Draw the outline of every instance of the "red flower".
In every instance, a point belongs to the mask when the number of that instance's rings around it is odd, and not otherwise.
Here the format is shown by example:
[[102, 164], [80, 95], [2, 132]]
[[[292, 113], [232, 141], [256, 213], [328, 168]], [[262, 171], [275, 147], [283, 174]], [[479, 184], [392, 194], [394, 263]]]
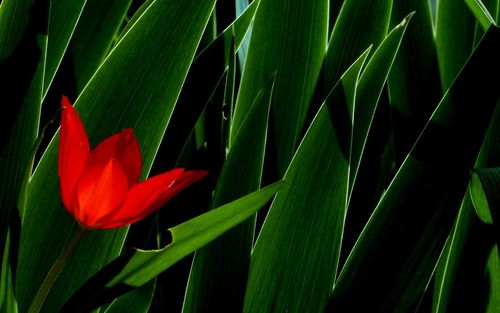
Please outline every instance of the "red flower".
[[127, 129], [104, 140], [91, 151], [86, 132], [78, 115], [66, 96], [62, 96], [62, 116], [60, 134], [58, 165], [59, 177], [62, 201], [66, 209], [77, 221], [83, 227], [89, 229], [108, 229], [124, 226], [135, 222], [145, 217], [160, 207], [181, 191], [207, 175], [207, 171], [185, 171], [180, 167], [138, 183], [142, 168], [142, 162], [140, 148], [132, 129]]

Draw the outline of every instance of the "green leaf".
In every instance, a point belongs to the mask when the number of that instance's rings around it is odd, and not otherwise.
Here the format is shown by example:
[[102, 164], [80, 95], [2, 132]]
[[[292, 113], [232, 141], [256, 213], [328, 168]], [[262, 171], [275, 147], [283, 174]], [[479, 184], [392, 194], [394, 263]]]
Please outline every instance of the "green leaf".
[[324, 0], [300, 1], [276, 0], [261, 0], [254, 22], [247, 57], [242, 76], [240, 88], [235, 108], [235, 116], [232, 127], [230, 143], [234, 141], [236, 133], [241, 126], [254, 98], [270, 76], [276, 71], [276, 77], [271, 108], [271, 115], [273, 127], [269, 131], [276, 148], [277, 165], [279, 176], [284, 173], [291, 159], [299, 141], [307, 113], [320, 72], [326, 46], [326, 42], [328, 18], [328, 1]]
[[[81, 94], [75, 105], [85, 126], [92, 145], [125, 127], [132, 127], [138, 138], [143, 155], [143, 177], [147, 176], [192, 60], [198, 43], [215, 1], [168, 1], [153, 1], [115, 47]], [[25, 311], [36, 291], [65, 242], [68, 235], [76, 225], [62, 207], [59, 198], [57, 172], [57, 137], [55, 137], [40, 161], [31, 181], [22, 235], [16, 288], [21, 311]], [[81, 243], [75, 254], [66, 266], [48, 297], [43, 309], [53, 313], [83, 281], [119, 253], [127, 228], [112, 231], [91, 232]], [[182, 12], [191, 12], [187, 16]]]
[[401, 163], [422, 130], [442, 96], [441, 92], [437, 59], [433, 30], [431, 12], [428, 1], [414, 0], [400, 0], [394, 2], [391, 19], [393, 24], [399, 23], [409, 12], [416, 11], [408, 28], [393, 65], [387, 82], [390, 100], [397, 164]]
[[470, 197], [467, 192], [458, 214], [449, 237], [444, 248], [435, 272], [435, 279], [433, 295], [432, 312], [436, 313], [443, 312], [447, 312], [447, 306], [452, 293], [456, 277], [456, 273], [462, 261], [462, 257], [464, 253], [464, 249], [470, 232], [473, 214], [473, 209]]
[[[255, 224], [255, 215], [249, 220], [228, 232], [205, 247], [196, 252], [192, 266], [184, 303], [183, 312], [210, 312], [231, 311], [236, 312], [242, 309], [253, 240]], [[274, 76], [259, 93], [241, 127], [234, 141], [220, 175], [213, 197], [211, 207], [219, 206], [258, 189], [261, 181], [264, 158], [270, 101], [273, 92]]]
[[[16, 208], [21, 187], [26, 183], [24, 178], [27, 171], [31, 172], [32, 166], [29, 162], [29, 156], [37, 137], [42, 99], [43, 71], [45, 66], [47, 38], [49, 0], [32, 1], [28, 0], [6, 0], [1, 3], [0, 10], [0, 82], [0, 92], [3, 104], [0, 108], [0, 131], [2, 135], [0, 139], [0, 218], [3, 222], [0, 226], [0, 247], [4, 246], [8, 229], [12, 221], [19, 220], [19, 213]], [[12, 238], [19, 238], [18, 229], [10, 228]], [[16, 248], [20, 244], [16, 241], [11, 243], [11, 248]]]
[[[476, 217], [484, 214], [475, 215], [473, 202], [479, 203], [478, 199], [471, 201], [471, 195], [480, 191], [484, 196], [484, 191], [477, 189], [479, 183], [477, 174], [473, 174], [472, 180], [469, 184], [469, 190], [466, 194], [451, 233], [439, 261], [435, 274], [432, 310], [437, 313], [444, 312], [461, 306], [460, 288], [470, 295], [466, 301], [471, 308], [479, 304], [474, 294], [475, 287], [470, 276], [475, 274], [483, 277], [483, 267], [476, 264], [484, 264], [486, 256], [482, 246], [495, 240], [484, 237], [487, 232], [484, 225]], [[492, 117], [488, 131], [475, 164], [476, 167], [493, 166], [498, 166], [500, 157], [500, 129], [497, 125], [500, 121], [500, 108], [498, 105]], [[471, 270], [469, 264], [474, 264], [475, 270]], [[484, 295], [479, 295], [480, 301]], [[459, 283], [465, 280], [466, 284]], [[484, 197], [485, 204], [488, 205]], [[490, 214], [488, 210], [485, 214]]]
[[436, 33], [436, 47], [441, 80], [441, 86], [443, 91], [447, 90], [467, 60], [472, 51], [474, 39], [474, 26], [475, 20], [463, 1], [449, 0], [439, 0], [437, 4]]
[[130, 290], [143, 285], [168, 268], [186, 256], [210, 242], [228, 230], [246, 220], [267, 203], [280, 188], [282, 181], [268, 186], [237, 200], [169, 229], [172, 235], [172, 242], [163, 249], [147, 251], [141, 250], [132, 250], [116, 259], [101, 270], [69, 299], [63, 308], [62, 312], [84, 312], [98, 305], [106, 302], [118, 295]]
[[342, 74], [354, 61], [361, 53], [372, 44], [375, 50], [385, 37], [387, 33], [391, 14], [392, 0], [345, 0], [343, 4], [337, 19], [330, 38], [327, 53], [325, 57], [325, 76], [324, 93], [328, 94]]
[[48, 30], [49, 38], [47, 42], [46, 61], [44, 72], [43, 90], [42, 97], [43, 99], [46, 95], [64, 55], [70, 40], [87, 0], [50, 0], [50, 6]]
[[498, 0], [482, 0], [482, 2], [486, 8], [488, 12], [490, 12], [494, 20], [496, 26], [498, 24], [500, 16], [500, 1]]
[[73, 35], [69, 48], [71, 52], [74, 71], [77, 94], [81, 92], [109, 51], [121, 26], [132, 1], [133, 0], [113, 0], [109, 1], [93, 0], [87, 0], [85, 6]]
[[353, 115], [353, 109], [357, 83], [361, 69], [369, 52], [369, 48], [346, 72], [320, 109], [298, 149], [285, 175], [286, 185], [280, 190], [270, 208], [253, 251], [244, 305], [244, 312], [322, 312], [335, 279], [338, 261], [347, 201], [349, 146]]
[[489, 284], [488, 294], [488, 298], [486, 302], [486, 313], [493, 313], [498, 312], [498, 308], [500, 307], [500, 261], [499, 254], [498, 245], [495, 245], [488, 256], [485, 275], [487, 280]]
[[500, 198], [499, 194], [500, 186], [500, 167], [496, 167], [494, 168], [478, 168], [473, 171], [470, 186], [470, 191], [472, 200], [477, 213], [481, 220], [487, 223], [492, 223], [498, 231], [499, 238], [500, 240]]
[[224, 73], [228, 67], [231, 57], [230, 55], [233, 44], [235, 49], [243, 42], [244, 35], [249, 28], [257, 7], [260, 0], [256, 0], [248, 7], [246, 11], [204, 49], [198, 54], [192, 63], [188, 74], [175, 108], [169, 125], [164, 136], [159, 153], [159, 158], [163, 164], [174, 166], [177, 162], [179, 155], [182, 150], [202, 112], [213, 97], [217, 87], [221, 83]]
[[[489, 224], [493, 224], [493, 221], [491, 211], [486, 194], [481, 181], [478, 171], [473, 171], [469, 188], [470, 193], [473, 205], [479, 218], [485, 223]], [[481, 176], [488, 176], [488, 171], [492, 171], [491, 175], [495, 175], [498, 169], [479, 169], [480, 172], [482, 172]], [[488, 188], [492, 188], [489, 185]]]
[[[468, 181], [468, 171], [475, 159], [500, 92], [495, 83], [486, 72], [496, 73], [500, 68], [499, 49], [500, 30], [492, 26], [438, 107], [377, 206], [350, 254], [334, 288], [327, 312], [348, 312], [359, 311], [369, 302], [371, 310], [387, 312], [406, 312], [417, 304], [431, 276], [455, 217]], [[480, 103], [481, 107], [471, 106], [470, 103]]]
[[482, 2], [481, 0], [464, 0], [467, 5], [480, 24], [484, 31], [486, 31], [492, 24], [495, 25], [495, 21], [486, 7]]
[[374, 53], [372, 57], [367, 64], [359, 80], [358, 92], [356, 95], [356, 106], [354, 112], [354, 120], [353, 137], [351, 147], [349, 194], [351, 193], [359, 168], [372, 122], [378, 102], [392, 65], [397, 53], [402, 39], [409, 22], [413, 14], [411, 13], [396, 26], [387, 36]]
[[149, 312], [149, 308], [154, 294], [155, 288], [155, 280], [153, 280], [148, 283], [126, 294], [119, 297], [110, 304], [103, 313], [123, 313], [121, 312], [145, 313]]
[[0, 312], [9, 312], [7, 313], [15, 312], [17, 313], [17, 305], [14, 290], [14, 277], [12, 274], [12, 268], [9, 261], [9, 255], [11, 250], [10, 245], [11, 239], [10, 232], [8, 232], [5, 240], [5, 244], [2, 250], [2, 255], [0, 273]]
[[394, 166], [394, 156], [390, 125], [391, 121], [391, 114], [386, 92], [382, 94], [395, 57], [398, 52], [403, 36], [412, 17], [411, 13], [394, 28], [374, 53], [360, 79], [356, 101], [353, 139], [351, 143], [351, 150], [348, 212], [346, 217], [347, 221], [342, 246], [342, 262], [344, 261], [360, 233], [386, 185]]
[[[247, 55], [250, 38], [251, 30], [251, 26], [246, 34], [242, 42], [242, 44], [238, 52], [238, 58], [241, 72], [243, 69], [243, 65], [245, 64], [246, 56]], [[236, 16], [238, 17], [249, 5], [249, 1], [247, 0], [236, 0], [235, 6], [236, 8]], [[254, 2], [256, 1], [252, 1], [252, 5]]]

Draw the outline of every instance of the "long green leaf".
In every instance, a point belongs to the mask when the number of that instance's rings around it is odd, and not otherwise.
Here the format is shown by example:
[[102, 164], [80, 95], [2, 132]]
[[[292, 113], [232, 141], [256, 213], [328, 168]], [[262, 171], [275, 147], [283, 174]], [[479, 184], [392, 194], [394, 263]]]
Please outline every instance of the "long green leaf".
[[42, 95], [43, 99], [47, 93], [50, 86], [64, 55], [72, 35], [76, 27], [77, 23], [84, 8], [87, 0], [73, 0], [69, 1], [65, 0], [50, 0], [50, 6], [48, 30], [49, 38], [47, 45], [47, 49], [46, 62], [44, 70], [44, 77]]
[[467, 5], [474, 15], [480, 24], [484, 31], [485, 31], [491, 26], [489, 25], [495, 24], [495, 21], [486, 7], [482, 2], [481, 0], [464, 0]]
[[481, 219], [489, 222], [491, 221], [497, 231], [497, 238], [500, 242], [500, 199], [499, 195], [500, 185], [500, 167], [495, 167], [493, 168], [479, 168], [475, 169], [472, 175], [470, 187], [470, 192], [476, 211]]
[[[140, 143], [143, 155], [143, 177], [147, 176], [159, 144], [168, 122], [202, 33], [215, 1], [168, 1], [153, 1], [123, 37], [100, 67], [75, 104], [86, 128], [92, 145], [123, 128], [133, 127]], [[57, 163], [57, 137], [52, 142], [39, 163], [31, 182], [21, 241], [19, 265], [16, 288], [21, 312], [25, 310], [66, 240], [67, 236], [76, 225], [62, 207], [58, 196]], [[127, 228], [113, 231], [92, 232], [84, 239], [73, 257], [66, 266], [48, 297], [44, 309], [53, 313], [83, 281], [119, 253]]]
[[[205, 247], [197, 251], [193, 262], [183, 308], [183, 312], [196, 312], [241, 311], [246, 285], [255, 225], [255, 216], [243, 224], [233, 229]], [[264, 87], [256, 98], [235, 139], [220, 175], [214, 194], [211, 206], [216, 207], [229, 202], [253, 191], [258, 189], [260, 185], [264, 160], [269, 110], [274, 82], [274, 77]]]
[[231, 42], [233, 42], [235, 50], [242, 44], [245, 34], [249, 28], [254, 16], [260, 0], [256, 0], [225, 30], [197, 55], [192, 64], [178, 100], [178, 104], [172, 114], [171, 122], [163, 138], [158, 157], [162, 164], [172, 166], [176, 164], [179, 155], [202, 112], [213, 97], [216, 89], [220, 83], [230, 59]]
[[[469, 282], [473, 281], [469, 277], [477, 274], [483, 277], [483, 265], [485, 261], [487, 252], [482, 248], [486, 242], [492, 242], [491, 238], [484, 238], [488, 226], [480, 222], [474, 212], [474, 208], [478, 209], [478, 205], [483, 206], [475, 196], [472, 200], [468, 192], [465, 197], [454, 225], [442, 254], [435, 273], [432, 306], [432, 312], [441, 313], [463, 306], [459, 290], [464, 290], [469, 296], [466, 302], [472, 308], [479, 305], [483, 295], [475, 297], [477, 288]], [[500, 108], [498, 105], [492, 118], [488, 132], [477, 159], [475, 166], [479, 167], [500, 165], [500, 130], [497, 126], [500, 121]], [[487, 207], [487, 201], [480, 185], [477, 175], [473, 175], [469, 186], [470, 194], [481, 193], [481, 199]], [[484, 222], [492, 223], [489, 207], [478, 215], [483, 217]], [[468, 282], [462, 285], [461, 281]], [[471, 263], [476, 265], [470, 267]]]
[[267, 203], [281, 187], [282, 183], [278, 182], [230, 203], [169, 229], [172, 235], [172, 242], [163, 249], [147, 251], [141, 250], [132, 250], [116, 259], [101, 270], [80, 289], [73, 296], [64, 306], [62, 312], [85, 312], [90, 309], [108, 301], [116, 296], [132, 289], [143, 285], [168, 268], [186, 256], [210, 242], [228, 230], [246, 220]]
[[[475, 211], [479, 218], [484, 222], [489, 224], [493, 224], [493, 220], [490, 206], [488, 203], [488, 198], [485, 192], [485, 188], [484, 188], [480, 178], [482, 176], [489, 176], [488, 172], [490, 171], [494, 172], [498, 170], [495, 168], [490, 169], [479, 169], [472, 173], [471, 181], [469, 187], [470, 192]], [[487, 186], [490, 188], [492, 186]]]
[[439, 0], [437, 4], [436, 33], [436, 47], [441, 80], [441, 86], [443, 91], [447, 90], [467, 60], [473, 48], [474, 32], [474, 26], [475, 20], [463, 1], [449, 0]]
[[361, 53], [372, 44], [375, 50], [385, 37], [388, 30], [391, 14], [392, 0], [345, 0], [335, 23], [329, 42], [327, 54], [325, 58], [325, 82], [324, 91], [326, 95], [336, 83], [342, 74], [354, 61]]
[[253, 251], [244, 305], [244, 312], [322, 312], [335, 279], [347, 200], [349, 150], [356, 85], [360, 72], [369, 52], [368, 49], [348, 70], [321, 108], [303, 139], [285, 175], [286, 185], [277, 195], [269, 211]]
[[[0, 246], [4, 248], [8, 230], [14, 239], [9, 246], [16, 250], [19, 243], [19, 228], [13, 225], [18, 225], [23, 208], [17, 208], [17, 204], [20, 190], [25, 182], [25, 173], [32, 170], [29, 161], [29, 156], [37, 137], [39, 124], [43, 78], [43, 70], [45, 66], [49, 4], [48, 0], [41, 0], [37, 1], [29, 0], [20, 1], [14, 0], [6, 0], [1, 3], [0, 10], [0, 82], [0, 93], [2, 97], [2, 104], [0, 108], [0, 161], [0, 218], [2, 222], [0, 226]], [[10, 254], [11, 260], [17, 256]]]
[[71, 40], [69, 48], [72, 56], [72, 62], [74, 69], [75, 80], [77, 95], [81, 92], [110, 49], [114, 41], [118, 31], [129, 8], [133, 0], [114, 0], [110, 1], [94, 0], [87, 0], [85, 6]]
[[[247, 52], [248, 52], [249, 40], [250, 42], [251, 26], [248, 32], [245, 36], [241, 47], [238, 52], [238, 58], [240, 66], [241, 72], [243, 69], [243, 65], [245, 64]], [[235, 0], [236, 2], [236, 15], [237, 17], [247, 8], [249, 4], [249, 0]], [[251, 2], [254, 3], [254, 1]]]
[[388, 86], [392, 117], [396, 154], [396, 158], [399, 165], [411, 148], [442, 96], [440, 87], [439, 72], [430, 10], [428, 1], [412, 0], [401, 0], [394, 2], [391, 19], [393, 24], [399, 23], [409, 12], [416, 11], [412, 21], [409, 25], [388, 79]]
[[148, 313], [154, 293], [155, 287], [155, 280], [153, 280], [148, 283], [126, 294], [119, 297], [110, 304], [103, 313], [121, 313], [125, 312], [142, 313]]
[[11, 239], [10, 237], [10, 233], [8, 232], [2, 251], [2, 255], [0, 271], [0, 312], [13, 313], [17, 313], [17, 306], [14, 289], [14, 277], [12, 274], [12, 267], [9, 262], [10, 246]]
[[326, 46], [328, 1], [324, 0], [299, 1], [277, 0], [261, 0], [255, 18], [247, 56], [237, 100], [231, 134], [232, 143], [255, 97], [272, 73], [277, 72], [271, 108], [272, 127], [269, 132], [276, 148], [277, 165], [279, 176], [284, 173], [299, 141], [307, 113], [320, 72]]
[[383, 143], [375, 145], [368, 140], [378, 140], [383, 130], [381, 128], [388, 125], [373, 124], [376, 122], [390, 124], [390, 109], [387, 100], [387, 96], [380, 98], [393, 62], [411, 18], [412, 14], [410, 14], [394, 28], [374, 53], [360, 79], [356, 101], [354, 124], [354, 131], [351, 147], [348, 214], [342, 247], [343, 261], [354, 244], [369, 216], [372, 212], [380, 195], [380, 192], [384, 189], [394, 160], [393, 156], [387, 157], [387, 149], [390, 154], [392, 141], [381, 139]]
[[[496, 72], [500, 69], [499, 48], [500, 30], [492, 26], [442, 101], [380, 201], [350, 254], [335, 286], [327, 312], [349, 312], [362, 310], [367, 304], [375, 311], [406, 312], [417, 304], [431, 276], [460, 204], [468, 179], [468, 170], [473, 164], [497, 100], [500, 95], [494, 81], [485, 72]], [[480, 103], [482, 107], [471, 106], [470, 103]]]
[[486, 302], [486, 313], [493, 313], [498, 312], [498, 308], [500, 307], [500, 260], [499, 256], [498, 243], [492, 249], [487, 259], [485, 275], [489, 283], [488, 298]]
[[367, 65], [360, 78], [356, 100], [356, 106], [354, 112], [354, 121], [353, 136], [351, 146], [349, 193], [351, 193], [359, 167], [377, 105], [384, 86], [388, 77], [391, 67], [399, 48], [403, 36], [413, 14], [413, 12], [401, 21], [387, 36], [374, 53]]

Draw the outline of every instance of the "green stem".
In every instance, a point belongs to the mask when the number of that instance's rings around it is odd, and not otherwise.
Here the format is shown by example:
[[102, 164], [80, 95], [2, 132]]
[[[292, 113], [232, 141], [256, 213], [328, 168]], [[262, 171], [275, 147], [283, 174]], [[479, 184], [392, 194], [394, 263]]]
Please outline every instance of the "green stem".
[[34, 298], [32, 303], [29, 309], [28, 313], [36, 313], [40, 312], [42, 306], [47, 296], [68, 259], [73, 253], [78, 244], [87, 230], [79, 227], [75, 233], [61, 253], [48, 273]]

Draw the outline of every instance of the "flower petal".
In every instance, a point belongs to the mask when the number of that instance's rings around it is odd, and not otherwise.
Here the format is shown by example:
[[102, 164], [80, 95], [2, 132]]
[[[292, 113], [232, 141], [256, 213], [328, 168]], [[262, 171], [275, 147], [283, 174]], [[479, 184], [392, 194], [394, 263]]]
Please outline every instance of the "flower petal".
[[66, 96], [63, 96], [61, 102], [62, 107], [60, 137], [58, 159], [58, 169], [62, 201], [67, 210], [70, 210], [70, 206], [71, 196], [75, 186], [85, 167], [90, 152], [90, 148], [87, 135], [79, 116]]
[[128, 128], [121, 132], [107, 138], [97, 145], [92, 152], [90, 158], [91, 163], [98, 162], [106, 162], [111, 159], [116, 159], [120, 164], [127, 175], [129, 183], [129, 186], [135, 184], [139, 178], [142, 170], [142, 160], [140, 148], [132, 129]]
[[196, 182], [208, 174], [206, 171], [190, 171], [184, 172], [184, 169], [179, 168], [150, 178], [132, 187], [128, 193], [125, 202], [119, 211], [106, 217], [107, 223], [105, 224], [111, 228], [118, 227], [130, 224], [142, 219], [156, 210], [166, 203], [178, 193], [192, 184]]
[[119, 209], [125, 199], [128, 189], [128, 178], [117, 160], [112, 159], [105, 163], [91, 163], [85, 170], [78, 183], [71, 202], [75, 219], [83, 226], [90, 229], [99, 228], [105, 228], [102, 217], [114, 211]]

